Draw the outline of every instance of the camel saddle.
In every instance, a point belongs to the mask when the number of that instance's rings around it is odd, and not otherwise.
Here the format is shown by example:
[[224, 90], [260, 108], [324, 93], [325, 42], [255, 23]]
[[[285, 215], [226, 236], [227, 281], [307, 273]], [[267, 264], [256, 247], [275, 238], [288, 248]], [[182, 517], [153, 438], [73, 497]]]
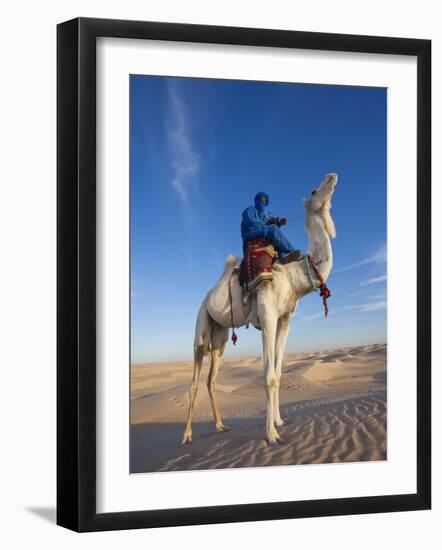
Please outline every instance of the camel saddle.
[[245, 291], [251, 291], [256, 288], [265, 280], [272, 280], [273, 276], [273, 264], [278, 256], [278, 252], [275, 246], [269, 239], [262, 238], [247, 241], [244, 252], [244, 257], [241, 263], [240, 270], [240, 283]]

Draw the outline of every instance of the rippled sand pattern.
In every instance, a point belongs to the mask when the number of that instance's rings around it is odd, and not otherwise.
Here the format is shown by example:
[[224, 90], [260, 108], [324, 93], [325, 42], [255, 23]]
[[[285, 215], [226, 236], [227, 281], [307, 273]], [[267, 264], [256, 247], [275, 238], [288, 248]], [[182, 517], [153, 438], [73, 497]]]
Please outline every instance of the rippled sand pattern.
[[180, 445], [187, 406], [187, 391], [192, 372], [191, 363], [133, 366], [132, 374], [131, 472], [140, 472], [242, 467], [383, 460], [387, 459], [386, 438], [386, 344], [380, 344], [313, 353], [292, 354], [286, 358], [281, 389], [281, 414], [287, 424], [278, 430], [286, 443], [270, 448], [264, 439], [264, 397], [261, 360], [254, 358], [226, 361], [220, 373], [218, 387], [220, 407], [226, 422], [232, 429], [225, 433], [215, 433], [211, 418], [211, 410], [204, 379], [200, 385], [194, 428], [194, 443], [184, 447]]

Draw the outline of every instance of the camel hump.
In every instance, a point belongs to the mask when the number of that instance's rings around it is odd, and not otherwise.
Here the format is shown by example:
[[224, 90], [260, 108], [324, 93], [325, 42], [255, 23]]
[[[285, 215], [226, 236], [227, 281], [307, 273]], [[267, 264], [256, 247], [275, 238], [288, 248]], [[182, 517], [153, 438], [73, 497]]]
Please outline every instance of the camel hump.
[[238, 261], [238, 258], [232, 255], [229, 255], [226, 260], [223, 272], [219, 280], [219, 282], [223, 280], [225, 278], [229, 276], [230, 276], [233, 271], [234, 268]]
[[232, 255], [229, 255], [226, 260], [224, 269], [224, 273], [225, 273], [229, 271], [234, 267], [238, 260], [238, 258]]

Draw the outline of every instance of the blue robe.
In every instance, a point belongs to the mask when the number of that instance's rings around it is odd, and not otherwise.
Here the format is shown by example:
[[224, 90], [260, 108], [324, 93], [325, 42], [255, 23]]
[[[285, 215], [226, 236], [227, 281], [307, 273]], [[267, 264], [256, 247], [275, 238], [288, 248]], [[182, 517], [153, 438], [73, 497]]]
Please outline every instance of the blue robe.
[[258, 208], [255, 206], [247, 207], [242, 214], [241, 230], [241, 234], [243, 242], [243, 247], [250, 240], [260, 238], [266, 238], [273, 242], [281, 255], [284, 255], [294, 250], [293, 246], [285, 236], [278, 225], [274, 224], [267, 225], [267, 222], [272, 216], [266, 213], [265, 208]]

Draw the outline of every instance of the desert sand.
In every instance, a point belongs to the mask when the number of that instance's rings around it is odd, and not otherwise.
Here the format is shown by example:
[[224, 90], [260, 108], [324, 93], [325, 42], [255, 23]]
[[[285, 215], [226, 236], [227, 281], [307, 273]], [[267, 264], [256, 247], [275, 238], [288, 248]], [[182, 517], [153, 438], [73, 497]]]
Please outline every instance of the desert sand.
[[285, 356], [280, 392], [281, 414], [286, 426], [277, 429], [286, 443], [272, 447], [265, 442], [265, 396], [262, 383], [262, 357], [224, 359], [219, 373], [217, 386], [218, 400], [223, 421], [232, 428], [227, 432], [216, 434], [206, 384], [208, 365], [204, 365], [201, 375], [193, 427], [193, 444], [181, 446], [188, 405], [187, 395], [193, 369], [192, 362], [131, 365], [131, 473], [144, 472], [201, 469], [386, 460], [386, 343], [307, 353], [294, 353]]

